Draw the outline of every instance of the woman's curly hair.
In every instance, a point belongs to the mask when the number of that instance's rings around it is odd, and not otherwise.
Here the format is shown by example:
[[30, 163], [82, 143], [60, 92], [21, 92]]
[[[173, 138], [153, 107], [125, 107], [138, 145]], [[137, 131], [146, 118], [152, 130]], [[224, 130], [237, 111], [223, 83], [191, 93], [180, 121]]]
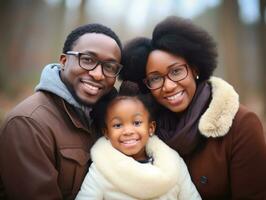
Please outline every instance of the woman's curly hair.
[[152, 35], [152, 39], [141, 37], [133, 39], [126, 44], [123, 50], [122, 63], [124, 67], [119, 77], [122, 80], [126, 80], [139, 83], [141, 89], [143, 86], [142, 79], [145, 78], [145, 70], [147, 61], [149, 54], [152, 50], [159, 49], [184, 58], [189, 66], [196, 69], [200, 77], [199, 82], [209, 79], [217, 65], [217, 52], [216, 43], [207, 31], [197, 26], [190, 20], [174, 16], [170, 16], [156, 25]]

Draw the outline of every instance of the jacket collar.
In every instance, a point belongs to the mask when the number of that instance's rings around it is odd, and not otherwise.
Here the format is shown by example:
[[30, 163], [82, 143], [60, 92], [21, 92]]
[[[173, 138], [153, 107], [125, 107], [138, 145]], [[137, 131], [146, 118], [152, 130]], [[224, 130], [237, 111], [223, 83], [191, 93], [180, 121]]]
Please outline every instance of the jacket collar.
[[199, 122], [199, 129], [202, 135], [209, 137], [220, 137], [226, 135], [230, 128], [232, 124], [234, 118], [239, 108], [239, 97], [233, 87], [225, 81], [219, 78], [215, 77], [211, 77], [209, 81], [211, 85], [212, 91], [212, 99], [210, 103], [208, 108], [202, 116]]
[[[154, 135], [150, 138], [146, 147], [147, 154], [153, 156], [154, 160], [153, 164], [148, 163], [144, 164], [137, 162], [131, 157], [125, 155], [111, 146], [110, 141], [103, 137], [97, 141], [91, 150], [92, 161], [93, 161], [99, 171], [113, 184], [124, 192], [138, 199], [144, 199], [156, 197], [166, 193], [176, 184], [181, 172], [180, 165], [180, 158], [176, 152], [172, 149], [171, 149]], [[124, 181], [126, 176], [126, 182]]]
[[[57, 106], [63, 109], [66, 113], [66, 114], [74, 125], [78, 128], [82, 129], [86, 131], [89, 131], [89, 127], [86, 122], [84, 122], [83, 118], [85, 117], [81, 116], [80, 115], [77, 111], [77, 107], [76, 109], [73, 105], [68, 104], [65, 100], [58, 96], [52, 93], [50, 93], [52, 96]], [[80, 112], [82, 112], [81, 109]]]
[[62, 103], [65, 110], [72, 122], [77, 128], [80, 128], [86, 130], [87, 132], [89, 128], [84, 120], [81, 119], [84, 119], [84, 116], [81, 116], [81, 111], [78, 115], [77, 111], [78, 110], [73, 107], [69, 105], [67, 105], [67, 104], [62, 98]]

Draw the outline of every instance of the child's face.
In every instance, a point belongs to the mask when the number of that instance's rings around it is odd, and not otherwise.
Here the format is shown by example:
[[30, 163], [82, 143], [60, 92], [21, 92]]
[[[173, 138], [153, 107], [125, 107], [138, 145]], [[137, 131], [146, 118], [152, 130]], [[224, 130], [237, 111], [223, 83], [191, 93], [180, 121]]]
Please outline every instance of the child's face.
[[106, 121], [107, 127], [104, 131], [106, 136], [110, 141], [113, 147], [125, 154], [132, 157], [136, 160], [142, 160], [146, 158], [145, 147], [149, 137], [150, 133], [154, 133], [155, 129], [155, 122], [149, 122], [149, 113], [141, 102], [135, 98], [131, 97], [129, 98], [116, 100], [108, 107], [106, 115]]

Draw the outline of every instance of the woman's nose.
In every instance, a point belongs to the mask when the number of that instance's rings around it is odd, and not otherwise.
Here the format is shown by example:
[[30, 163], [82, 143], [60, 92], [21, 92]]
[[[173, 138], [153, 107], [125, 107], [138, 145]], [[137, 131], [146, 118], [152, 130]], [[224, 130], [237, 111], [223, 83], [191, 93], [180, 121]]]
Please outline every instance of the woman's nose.
[[171, 91], [177, 87], [177, 83], [171, 80], [167, 77], [165, 77], [165, 80], [163, 85], [162, 90], [166, 92]]

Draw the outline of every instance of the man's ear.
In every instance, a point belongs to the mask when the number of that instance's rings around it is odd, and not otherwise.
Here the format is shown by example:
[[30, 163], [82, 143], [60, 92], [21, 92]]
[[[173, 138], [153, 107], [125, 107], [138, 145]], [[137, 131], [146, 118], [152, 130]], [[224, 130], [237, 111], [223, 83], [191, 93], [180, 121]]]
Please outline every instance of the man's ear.
[[60, 57], [60, 63], [63, 67], [65, 64], [67, 59], [65, 54], [61, 54]]

